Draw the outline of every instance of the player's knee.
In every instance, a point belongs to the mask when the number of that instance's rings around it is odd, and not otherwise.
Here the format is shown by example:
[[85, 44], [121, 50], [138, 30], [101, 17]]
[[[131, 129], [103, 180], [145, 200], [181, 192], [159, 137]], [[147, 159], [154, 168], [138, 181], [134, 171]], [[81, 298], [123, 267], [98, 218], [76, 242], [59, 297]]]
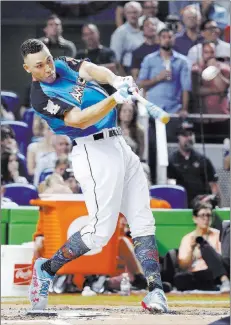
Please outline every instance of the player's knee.
[[135, 224], [130, 225], [130, 227], [132, 238], [140, 237], [143, 236], [147, 236], [155, 234], [155, 230], [156, 230], [154, 218], [150, 218], [148, 221], [144, 222], [141, 224]]
[[93, 233], [87, 233], [82, 235], [82, 239], [86, 245], [90, 250], [95, 249], [104, 248], [102, 247], [106, 246], [110, 239], [110, 236], [100, 236], [96, 235]]

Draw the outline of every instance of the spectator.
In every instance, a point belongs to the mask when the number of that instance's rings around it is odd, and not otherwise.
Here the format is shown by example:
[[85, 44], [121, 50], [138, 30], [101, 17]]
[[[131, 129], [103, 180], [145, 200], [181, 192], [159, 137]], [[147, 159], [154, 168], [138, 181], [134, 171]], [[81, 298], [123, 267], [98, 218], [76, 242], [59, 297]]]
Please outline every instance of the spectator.
[[15, 119], [15, 118], [14, 114], [10, 111], [8, 111], [6, 106], [4, 105], [3, 100], [1, 104], [1, 109], [0, 114], [2, 122], [3, 121], [14, 121]]
[[168, 179], [175, 179], [177, 184], [182, 186], [186, 189], [188, 198], [188, 206], [191, 207], [192, 205], [192, 201], [197, 195], [202, 194], [215, 194], [220, 200], [220, 191], [218, 183], [218, 178], [215, 170], [210, 160], [202, 155], [198, 152], [193, 149], [194, 141], [193, 125], [185, 121], [180, 126], [177, 133], [178, 135], [178, 142], [179, 148], [171, 155], [169, 159], [168, 174]]
[[[92, 24], [88, 24], [83, 26], [82, 31], [82, 39], [85, 44], [85, 49], [82, 49], [78, 51], [76, 58], [78, 59], [89, 58], [91, 62], [95, 63], [95, 64], [103, 66], [109, 69], [114, 73], [117, 74], [116, 59], [115, 54], [111, 49], [101, 45], [100, 40], [100, 33], [96, 25]], [[113, 88], [109, 85], [104, 85], [104, 87], [109, 93], [110, 95], [113, 91]]]
[[[220, 31], [218, 27], [216, 22], [212, 20], [205, 20], [201, 25], [201, 34], [203, 37], [205, 42], [206, 41], [215, 43], [216, 47], [216, 58], [219, 58], [225, 60], [229, 60], [230, 58], [230, 45], [220, 39], [219, 38]], [[199, 44], [195, 45], [190, 49], [188, 53], [188, 57], [192, 64], [197, 63], [195, 62], [201, 61], [200, 60], [202, 56], [202, 44]]]
[[138, 155], [141, 160], [142, 160], [143, 155], [144, 151], [144, 132], [138, 124], [137, 119], [138, 112], [137, 107], [133, 104], [128, 103], [124, 103], [119, 107], [118, 112], [118, 126], [120, 126], [122, 130], [122, 133], [126, 141], [134, 152]]
[[53, 56], [56, 57], [63, 56], [67, 56], [75, 58], [76, 54], [76, 48], [73, 42], [70, 41], [63, 38], [62, 33], [63, 32], [62, 23], [60, 19], [55, 15], [51, 15], [47, 20], [46, 26], [44, 29], [45, 36], [40, 39], [48, 48]]
[[40, 139], [44, 137], [44, 131], [45, 127], [47, 124], [41, 117], [36, 114], [34, 114], [32, 128], [33, 136], [33, 140], [42, 140]]
[[57, 174], [58, 173], [54, 173], [46, 177], [45, 181], [39, 184], [38, 191], [43, 194], [72, 194], [72, 192], [68, 186], [65, 183], [61, 175]]
[[[115, 12], [115, 20], [116, 26], [117, 28], [121, 26], [126, 22], [124, 12], [124, 6], [130, 1], [117, 1], [117, 4]], [[143, 1], [136, 1], [138, 2], [142, 5]]]
[[10, 151], [16, 154], [19, 164], [19, 174], [22, 176], [27, 178], [28, 176], [28, 174], [26, 166], [26, 160], [24, 156], [19, 152], [18, 145], [15, 139], [15, 134], [13, 130], [10, 126], [6, 125], [2, 126], [1, 127], [1, 153], [3, 153], [6, 151]]
[[225, 27], [229, 24], [230, 20], [229, 16], [230, 14], [228, 10], [222, 6], [222, 3], [215, 3], [215, 1], [213, 0], [202, 0], [200, 4], [198, 4], [196, 5], [201, 7], [200, 8], [202, 15], [204, 19], [205, 20], [209, 19], [215, 21], [220, 29], [225, 29]]
[[185, 7], [182, 13], [182, 18], [184, 25], [185, 29], [180, 33], [176, 36], [174, 49], [178, 52], [182, 54], [187, 56], [189, 49], [195, 45], [202, 42], [203, 39], [198, 32], [201, 22], [201, 15], [199, 11], [195, 7], [191, 6], [186, 6], [188, 7]]
[[56, 160], [64, 155], [68, 155], [70, 152], [71, 148], [71, 144], [70, 140], [67, 136], [63, 135], [55, 135], [53, 138], [53, 143], [54, 151], [47, 154], [40, 158], [35, 168], [34, 173], [34, 185], [37, 186], [39, 182], [39, 178], [41, 173], [46, 169], [49, 168], [55, 168], [55, 166]]
[[117, 61], [120, 65], [121, 72], [123, 75], [130, 74], [130, 70], [132, 61], [132, 52], [141, 45], [144, 41], [143, 34], [139, 27], [138, 21], [140, 14], [141, 16], [142, 9], [141, 5], [135, 1], [130, 2], [126, 3], [124, 9], [125, 15], [127, 22], [122, 25], [115, 30], [111, 37], [111, 41], [110, 48], [115, 52]]
[[169, 8], [169, 14], [174, 15], [181, 15], [185, 7], [192, 5], [196, 3], [198, 3], [201, 1], [182, 0], [184, 1], [170, 1], [168, 2]]
[[19, 160], [16, 154], [13, 152], [9, 150], [2, 153], [1, 158], [1, 164], [2, 184], [17, 183], [22, 183], [27, 184], [28, 182], [26, 178], [21, 175], [20, 176], [19, 164]]
[[[174, 35], [172, 31], [168, 29], [163, 29], [159, 34], [160, 50], [146, 56], [143, 61], [141, 67], [138, 80], [138, 85], [146, 91], [146, 95], [148, 100], [162, 108], [169, 113], [176, 113], [183, 117], [187, 116], [189, 99], [189, 92], [191, 89], [191, 70], [186, 57], [173, 50], [174, 42]], [[176, 123], [173, 119], [167, 124], [167, 133], [169, 142], [175, 135]]]
[[196, 206], [193, 211], [193, 220], [196, 225], [196, 229], [183, 237], [179, 249], [178, 259], [179, 265], [184, 271], [175, 275], [174, 280], [176, 288], [181, 291], [198, 289], [201, 290], [214, 290], [218, 280], [221, 283], [220, 292], [230, 292], [230, 286], [228, 277], [226, 272], [221, 254], [221, 244], [219, 240], [220, 232], [215, 229], [210, 227], [212, 218], [212, 207], [210, 204], [204, 203]]
[[143, 4], [143, 14], [139, 19], [139, 25], [142, 26], [144, 21], [146, 18], [150, 18], [156, 26], [157, 33], [158, 33], [164, 28], [166, 28], [165, 24], [161, 21], [159, 19], [157, 16], [158, 14], [158, 10], [159, 4], [157, 0], [152, 0], [154, 1], [144, 1]]
[[8, 125], [5, 125], [1, 126], [1, 152], [3, 152], [6, 150], [10, 150], [16, 153], [17, 151], [18, 153], [18, 145], [15, 139], [15, 134], [11, 127]]
[[145, 40], [143, 44], [135, 50], [133, 51], [132, 56], [131, 74], [135, 80], [137, 79], [141, 65], [142, 62], [145, 56], [159, 49], [159, 44], [157, 43], [156, 34], [156, 26], [152, 21], [150, 18], [146, 18], [143, 22], [143, 26], [142, 27]]
[[[228, 117], [230, 113], [229, 104], [228, 92], [230, 80], [230, 69], [229, 65], [218, 61], [215, 57], [215, 52], [216, 48], [214, 43], [205, 42], [202, 46], [202, 58], [201, 62], [195, 63], [192, 68], [192, 83], [193, 87], [192, 92], [194, 100], [194, 112], [198, 112], [198, 109], [206, 114], [226, 114], [228, 119], [212, 119], [211, 122], [204, 123], [204, 133], [206, 138], [206, 142], [216, 143], [217, 142], [222, 142], [224, 138], [229, 136], [230, 132], [230, 122]], [[212, 68], [214, 74], [212, 77], [210, 72], [207, 77], [206, 71], [209, 71], [208, 67]]]
[[43, 120], [39, 119], [37, 125], [36, 129], [41, 131], [40, 135], [43, 135], [41, 141], [35, 142], [33, 142], [28, 146], [27, 151], [27, 167], [28, 173], [30, 176], [34, 176], [35, 170], [37, 165], [40, 164], [40, 160], [45, 158], [46, 156], [48, 160], [51, 154], [52, 156], [54, 151], [53, 142], [53, 137], [56, 137], [50, 129], [47, 123]]
[[57, 160], [55, 164], [55, 166], [54, 173], [55, 173], [63, 177], [64, 174], [67, 168], [69, 168], [70, 163], [66, 155], [64, 155], [57, 159]]
[[63, 176], [64, 181], [67, 186], [71, 189], [72, 193], [77, 194], [81, 193], [81, 189], [79, 184], [76, 180], [73, 173], [72, 169], [68, 168], [67, 168], [62, 176]]

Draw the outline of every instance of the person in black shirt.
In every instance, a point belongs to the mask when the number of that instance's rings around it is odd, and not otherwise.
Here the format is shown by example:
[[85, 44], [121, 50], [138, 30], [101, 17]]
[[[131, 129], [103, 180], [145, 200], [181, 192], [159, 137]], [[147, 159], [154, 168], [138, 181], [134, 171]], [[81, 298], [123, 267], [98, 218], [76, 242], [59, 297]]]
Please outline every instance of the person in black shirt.
[[[85, 45], [85, 49], [81, 49], [77, 51], [76, 59], [81, 59], [88, 58], [93, 63], [98, 65], [103, 66], [109, 69], [114, 73], [117, 74], [116, 59], [114, 51], [109, 48], [104, 46], [100, 44], [100, 33], [96, 25], [92, 24], [87, 24], [82, 27], [82, 39]], [[113, 93], [113, 88], [108, 85], [104, 85], [104, 87], [110, 95]]]
[[68, 56], [74, 58], [76, 55], [76, 47], [74, 43], [70, 41], [63, 38], [62, 33], [63, 32], [61, 20], [56, 15], [52, 15], [47, 19], [47, 23], [45, 28], [44, 29], [45, 37], [40, 38], [40, 39], [48, 48], [53, 56], [53, 57]]
[[132, 56], [131, 73], [134, 79], [137, 79], [141, 65], [142, 62], [145, 56], [159, 49], [159, 45], [157, 44], [156, 35], [157, 28], [156, 26], [150, 18], [146, 18], [143, 22], [142, 28], [143, 30], [143, 34], [145, 38], [145, 42], [139, 47], [133, 51]]
[[171, 156], [169, 160], [168, 173], [168, 179], [175, 179], [177, 184], [182, 186], [186, 189], [188, 198], [188, 206], [191, 207], [192, 201], [197, 195], [204, 194], [214, 194], [220, 197], [220, 191], [218, 183], [218, 177], [214, 168], [210, 160], [209, 159], [193, 149], [194, 140], [193, 125], [187, 122], [183, 122], [178, 129], [178, 137], [179, 149], [174, 152]]

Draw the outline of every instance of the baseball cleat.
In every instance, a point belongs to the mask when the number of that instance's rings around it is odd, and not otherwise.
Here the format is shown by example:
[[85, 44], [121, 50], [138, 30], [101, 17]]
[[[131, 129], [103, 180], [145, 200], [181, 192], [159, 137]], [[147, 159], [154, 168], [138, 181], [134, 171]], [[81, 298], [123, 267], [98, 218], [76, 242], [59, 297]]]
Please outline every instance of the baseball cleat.
[[48, 297], [49, 289], [50, 285], [53, 280], [54, 276], [49, 275], [46, 271], [42, 270], [41, 269], [42, 264], [47, 261], [47, 259], [41, 258], [40, 258], [36, 260], [33, 271], [31, 283], [29, 289], [29, 299], [31, 303], [32, 307], [32, 310], [43, 310], [47, 307], [48, 301]]
[[168, 309], [167, 300], [163, 290], [157, 288], [147, 294], [143, 300], [141, 304], [144, 309], [148, 310], [153, 313], [167, 313], [168, 311]]

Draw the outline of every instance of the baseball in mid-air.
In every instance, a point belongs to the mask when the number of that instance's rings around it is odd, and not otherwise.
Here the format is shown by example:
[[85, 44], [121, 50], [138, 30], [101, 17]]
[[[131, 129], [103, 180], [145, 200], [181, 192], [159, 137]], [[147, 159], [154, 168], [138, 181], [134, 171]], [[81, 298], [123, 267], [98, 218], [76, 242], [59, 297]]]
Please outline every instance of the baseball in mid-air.
[[209, 66], [204, 70], [203, 70], [202, 74], [202, 78], [207, 81], [211, 81], [212, 80], [218, 75], [220, 71], [217, 67], [213, 66]]

